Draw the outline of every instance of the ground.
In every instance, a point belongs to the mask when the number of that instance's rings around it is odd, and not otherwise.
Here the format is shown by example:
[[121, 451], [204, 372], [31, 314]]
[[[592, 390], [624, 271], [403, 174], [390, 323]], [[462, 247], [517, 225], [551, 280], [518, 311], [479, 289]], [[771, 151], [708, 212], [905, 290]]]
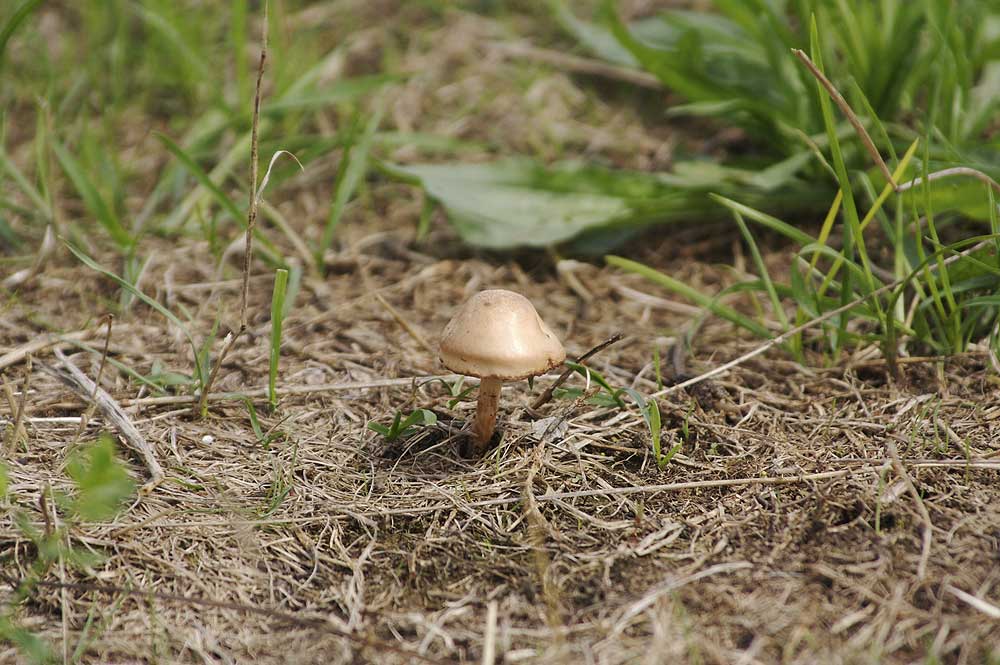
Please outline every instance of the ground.
[[[1000, 632], [995, 603], [1000, 576], [999, 386], [986, 354], [976, 349], [949, 359], [912, 357], [893, 378], [875, 348], [863, 348], [830, 365], [817, 353], [802, 366], [775, 348], [723, 375], [660, 397], [664, 445], [681, 447], [661, 471], [651, 455], [650, 433], [635, 407], [607, 408], [565, 398], [529, 408], [556, 375], [504, 386], [498, 443], [483, 460], [464, 458], [462, 434], [475, 402], [451, 405], [435, 349], [437, 336], [462, 300], [481, 288], [509, 288], [527, 295], [574, 357], [618, 332], [625, 337], [589, 362], [614, 385], [658, 392], [653, 350], [659, 350], [665, 387], [757, 348], [755, 341], [599, 261], [544, 252], [485, 254], [462, 245], [439, 214], [427, 239], [414, 238], [422, 203], [414, 189], [375, 176], [342, 223], [325, 278], [307, 274], [284, 326], [279, 407], [272, 412], [254, 392], [264, 442], [258, 439], [244, 402], [219, 397], [200, 418], [189, 395], [152, 398], [129, 376], [107, 366], [101, 384], [120, 403], [167, 473], [165, 482], [134, 497], [111, 523], [76, 523], [68, 541], [102, 558], [84, 569], [55, 568], [17, 614], [20, 623], [81, 662], [512, 663], [983, 663], [1000, 657]], [[503, 31], [488, 17], [447, 11], [405, 55], [417, 76], [389, 92], [392, 125], [551, 157], [567, 149], [624, 167], [666, 169], [673, 146], [697, 140], [702, 128], [678, 127], [605, 103], [604, 83], [498, 55], [489, 45]], [[52, 331], [85, 331], [91, 347], [103, 344], [101, 314], [116, 311], [109, 356], [145, 374], [155, 367], [191, 373], [190, 352], [181, 331], [141, 302], [120, 311], [117, 287], [58, 249], [41, 272], [4, 297], [0, 351], [22, 350]], [[68, 448], [111, 428], [99, 413], [79, 432], [88, 404], [52, 376], [58, 347], [91, 378], [99, 374], [100, 355], [63, 341], [34, 352], [25, 403], [26, 441], [7, 447], [11, 501], [41, 529], [40, 493], [70, 487], [64, 468]], [[143, 238], [142, 290], [172, 310], [187, 312], [199, 340], [220, 320], [225, 331], [239, 322], [239, 260], [218, 265], [207, 242], [194, 236]], [[699, 225], [656, 229], [617, 251], [712, 293], [733, 281], [746, 265], [735, 228]], [[252, 392], [267, 384], [272, 271], [258, 261], [251, 284], [249, 329], [224, 362], [215, 390]], [[332, 170], [319, 163], [270, 198], [308, 242], [317, 237]], [[37, 554], [22, 530], [7, 517], [0, 519], [3, 574], [21, 579]], [[365, 426], [417, 408], [431, 409], [438, 422], [391, 444]], [[359, 70], [383, 33], [373, 30], [354, 42], [351, 65]], [[10, 386], [23, 386], [28, 366], [22, 357], [2, 367]], [[142, 460], [120, 446], [138, 485], [150, 479]], [[766, 250], [768, 263], [787, 266], [790, 257], [777, 240]], [[93, 254], [118, 271], [116, 255], [95, 244]], [[0, 662], [18, 662], [12, 647], [0, 645]], [[488, 104], [461, 101], [489, 89]], [[752, 302], [733, 296], [730, 304], [750, 310]], [[677, 343], [695, 329], [691, 349]], [[66, 216], [85, 214], [69, 201]], [[414, 158], [404, 146], [392, 158]]]

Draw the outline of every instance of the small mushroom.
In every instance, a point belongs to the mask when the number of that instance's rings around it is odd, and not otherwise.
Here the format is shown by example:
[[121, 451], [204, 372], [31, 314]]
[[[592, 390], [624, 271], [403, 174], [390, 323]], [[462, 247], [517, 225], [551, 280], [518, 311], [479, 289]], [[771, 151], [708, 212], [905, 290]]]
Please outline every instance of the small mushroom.
[[473, 454], [481, 454], [487, 447], [494, 431], [502, 382], [524, 379], [542, 374], [562, 363], [566, 356], [564, 348], [556, 336], [540, 318], [530, 301], [520, 294], [505, 290], [486, 290], [476, 294], [464, 304], [445, 328], [440, 345], [440, 356], [445, 366], [455, 373], [481, 378], [480, 389], [473, 431]]

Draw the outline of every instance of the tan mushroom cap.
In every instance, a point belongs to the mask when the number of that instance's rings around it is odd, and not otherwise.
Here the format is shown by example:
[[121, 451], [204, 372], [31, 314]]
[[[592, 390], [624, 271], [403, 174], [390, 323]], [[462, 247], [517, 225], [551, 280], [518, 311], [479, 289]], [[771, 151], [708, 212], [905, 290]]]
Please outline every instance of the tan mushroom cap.
[[440, 355], [445, 366], [456, 373], [482, 378], [496, 378], [508, 381], [518, 380], [541, 374], [562, 363], [566, 356], [564, 348], [556, 336], [540, 318], [530, 301], [522, 295], [506, 290], [486, 290], [476, 294], [464, 304], [445, 328], [440, 345]]

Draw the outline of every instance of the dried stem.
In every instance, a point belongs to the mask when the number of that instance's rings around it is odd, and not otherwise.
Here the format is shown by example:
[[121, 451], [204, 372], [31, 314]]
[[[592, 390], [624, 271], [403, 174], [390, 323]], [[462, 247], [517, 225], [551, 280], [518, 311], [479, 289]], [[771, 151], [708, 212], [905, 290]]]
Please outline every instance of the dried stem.
[[[536, 410], [551, 400], [554, 390], [563, 384], [574, 371], [572, 368], [567, 368], [548, 389], [547, 388], [531, 406], [531, 409]], [[577, 358], [576, 362], [581, 363], [600, 352], [621, 340], [623, 337], [622, 333], [617, 333]]]
[[793, 53], [809, 70], [825, 89], [852, 125], [875, 163], [896, 193], [901, 193], [927, 182], [954, 176], [967, 176], [975, 178], [985, 183], [996, 191], [1000, 193], [1000, 184], [984, 172], [968, 167], [953, 167], [934, 172], [901, 184], [896, 183], [889, 168], [876, 148], [873, 141], [856, 114], [838, 90], [815, 65], [805, 52], [799, 49], [792, 49]]
[[164, 480], [165, 474], [156, 456], [154, 449], [145, 439], [116, 400], [90, 379], [63, 354], [57, 347], [54, 354], [62, 369], [41, 365], [42, 369], [68, 386], [80, 397], [89, 403], [94, 404], [108, 422], [112, 423], [118, 431], [124, 444], [138, 454], [149, 471], [150, 479], [141, 489], [142, 494], [148, 494]]
[[18, 433], [23, 430], [23, 422], [27, 395], [29, 391], [30, 382], [32, 367], [32, 356], [29, 354], [25, 365], [24, 376], [16, 413], [10, 432], [4, 445], [5, 450], [12, 451], [13, 444], [17, 442]]
[[[31, 586], [73, 590], [90, 593], [99, 593], [115, 595], [123, 595], [148, 600], [154, 599], [164, 602], [178, 603], [190, 606], [229, 610], [266, 617], [291, 626], [314, 629], [339, 636], [362, 647], [394, 653], [409, 659], [433, 665], [442, 665], [442, 661], [376, 638], [353, 634], [347, 630], [338, 626], [327, 617], [302, 617], [290, 612], [233, 602], [185, 596], [178, 594], [106, 584], [100, 584], [30, 580]], [[29, 582], [0, 572], [0, 579], [15, 589], [24, 588]]]
[[896, 185], [891, 172], [876, 148], [872, 139], [845, 99], [835, 87], [816, 66], [805, 52], [800, 49], [792, 49], [794, 55], [803, 63], [826, 90], [832, 99], [838, 106], [855, 129], [868, 151], [888, 182], [896, 189]]
[[107, 328], [100, 363], [96, 377], [93, 391], [90, 397], [91, 405], [81, 416], [80, 421], [74, 441], [78, 441], [85, 430], [89, 421], [97, 407], [97, 395], [98, 387], [101, 382], [108, 355], [114, 317], [112, 313], [106, 313], [97, 323], [106, 322]]
[[901, 184], [896, 187], [896, 192], [903, 192], [920, 185], [924, 182], [929, 182], [949, 177], [960, 176], [969, 176], [977, 179], [983, 182], [999, 193], [1000, 193], [1000, 183], [998, 183], [989, 176], [981, 171], [968, 167], [952, 167], [928, 174], [926, 178], [918, 177], [908, 182]]
[[928, 511], [913, 481], [898, 455], [897, 447], [891, 439], [887, 439], [885, 444], [887, 452], [892, 461], [893, 466], [896, 472], [901, 478], [912, 497], [923, 522], [922, 549], [917, 571], [917, 579], [925, 579], [932, 541], [933, 525]]
[[248, 323], [248, 305], [250, 274], [252, 265], [253, 239], [258, 211], [258, 161], [259, 123], [262, 92], [262, 84], [267, 56], [269, 12], [268, 1], [263, 2], [263, 16], [260, 57], [258, 67], [252, 115], [250, 173], [250, 197], [246, 230], [242, 280], [240, 314], [240, 325], [237, 331], [227, 336], [226, 341], [212, 370], [207, 381], [201, 388], [201, 394], [197, 407], [197, 412], [202, 418], [206, 415], [210, 391], [217, 377], [222, 364], [240, 336], [246, 331]]

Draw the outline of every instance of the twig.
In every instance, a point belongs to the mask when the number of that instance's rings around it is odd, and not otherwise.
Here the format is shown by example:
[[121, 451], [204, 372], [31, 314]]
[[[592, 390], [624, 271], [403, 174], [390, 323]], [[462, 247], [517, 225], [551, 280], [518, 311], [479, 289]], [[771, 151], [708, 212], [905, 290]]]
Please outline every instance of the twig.
[[944, 586], [944, 590], [954, 595], [974, 608], [994, 619], [1000, 620], [1000, 607], [977, 597], [953, 586], [949, 584]]
[[[325, 384], [280, 386], [277, 390], [285, 395], [298, 394], [309, 394], [372, 389], [413, 385], [413, 381], [433, 381], [440, 379], [450, 382], [456, 381], [461, 376], [454, 374], [379, 380], [360, 382], [329, 383]], [[152, 406], [190, 404], [201, 398], [196, 395], [169, 395], [165, 396], [125, 399], [121, 400], [121, 404], [127, 406], [141, 405]], [[208, 395], [208, 401], [222, 401], [266, 397], [268, 393], [268, 387], [238, 392], [216, 392]]]
[[91, 397], [91, 406], [83, 414], [80, 419], [78, 428], [74, 438], [74, 442], [79, 440], [80, 437], [86, 429], [88, 422], [96, 408], [96, 391], [101, 382], [108, 355], [114, 317], [112, 313], [106, 313], [98, 323], [106, 320], [107, 328], [101, 359], [95, 382], [94, 391]]
[[65, 384], [86, 401], [96, 405], [106, 419], [114, 425], [125, 444], [141, 457], [149, 472], [151, 478], [142, 488], [142, 493], [150, 493], [166, 476], [158, 461], [152, 448], [133, 424], [118, 402], [89, 378], [57, 348], [54, 353], [64, 370], [42, 364], [42, 369]]
[[32, 366], [32, 357], [28, 354], [24, 373], [24, 377], [21, 390], [20, 397], [10, 433], [4, 444], [4, 451], [12, 451], [14, 443], [16, 444], [19, 432], [23, 431], [23, 422], [26, 404], [27, 395], [29, 391]]
[[237, 331], [229, 334], [206, 383], [201, 388], [201, 397], [198, 401], [197, 412], [202, 418], [206, 414], [209, 394], [226, 357], [248, 326], [248, 305], [250, 274], [252, 262], [253, 240], [259, 203], [258, 198], [258, 160], [259, 122], [262, 91], [262, 83], [267, 55], [269, 14], [269, 6], [267, 0], [263, 4], [263, 16], [260, 55], [252, 114], [250, 170], [250, 194], [245, 241], [241, 294], [240, 325]]
[[889, 169], [860, 120], [840, 93], [816, 66], [804, 51], [797, 49], [792, 49], [793, 54], [804, 64], [825, 89], [853, 126], [873, 160], [896, 193], [901, 193], [927, 182], [954, 176], [968, 176], [978, 179], [1000, 193], [1000, 184], [987, 174], [974, 168], [961, 166], [943, 169], [901, 184], [895, 182]]
[[481, 661], [482, 665], [494, 665], [496, 654], [496, 641], [498, 606], [497, 600], [490, 600], [487, 605], [487, 615], [484, 636], [483, 652]]
[[886, 180], [895, 190], [897, 186], [891, 172], [875, 146], [870, 136], [847, 102], [835, 87], [816, 66], [805, 52], [800, 49], [792, 49], [793, 54], [804, 64], [825, 89], [847, 118], [854, 128]]
[[[18, 402], [19, 400], [15, 398], [14, 392], [6, 376], [4, 376], [2, 388], [6, 402], [14, 420], [12, 422], [16, 421], [16, 415], [19, 409]], [[15, 426], [10, 435], [12, 439], [8, 438], [4, 443], [4, 447], [0, 453], [7, 453], [10, 442], [15, 444], [19, 440], [27, 440], [27, 433], [22, 422], [19, 426]], [[26, 389], [21, 391], [21, 400], [25, 399], [28, 391]], [[28, 418], [29, 423], [35, 419]], [[31, 375], [29, 369], [28, 375]]]
[[[434, 665], [443, 665], [443, 662], [384, 641], [353, 634], [334, 625], [328, 619], [308, 617], [299, 617], [292, 613], [268, 608], [232, 602], [185, 596], [178, 594], [131, 588], [116, 585], [104, 584], [78, 583], [33, 580], [29, 583], [35, 586], [49, 588], [61, 588], [83, 592], [122, 595], [217, 609], [226, 609], [269, 618], [299, 627], [316, 629], [337, 635], [363, 647], [392, 652], [407, 658]], [[29, 582], [0, 573], [0, 578], [13, 588], [18, 589]]]
[[19, 363], [29, 356], [49, 347], [67, 342], [83, 340], [91, 334], [89, 330], [59, 335], [50, 335], [34, 339], [0, 356], [0, 370]]
[[868, 299], [886, 292], [902, 284], [902, 279], [883, 286], [855, 300], [791, 329], [769, 340], [752, 350], [736, 358], [700, 375], [668, 387], [651, 395], [651, 398], [661, 397], [684, 389], [697, 384], [724, 373], [735, 367], [740, 365], [776, 346], [780, 345], [792, 337], [829, 319], [855, 307]]
[[893, 439], [886, 439], [885, 446], [888, 454], [892, 460], [893, 466], [897, 474], [901, 477], [913, 499], [923, 522], [923, 540], [920, 559], [918, 564], [917, 575], [918, 579], [924, 579], [930, 554], [933, 525], [929, 514], [925, 505], [908, 472], [899, 457], [897, 448]]
[[492, 45], [496, 52], [505, 57], [520, 58], [551, 65], [571, 72], [608, 78], [655, 90], [663, 90], [663, 85], [655, 76], [638, 70], [613, 65], [596, 60], [569, 55], [553, 50], [543, 49], [520, 43], [497, 43]]
[[379, 293], [374, 293], [375, 297], [378, 301], [389, 313], [400, 326], [422, 347], [433, 356], [437, 356], [437, 352], [418, 330], [413, 326]]
[[[564, 383], [575, 370], [571, 368], [567, 368], [550, 387], [545, 390], [531, 406], [531, 409], [536, 410], [551, 400], [554, 390]], [[591, 349], [576, 359], [576, 363], [582, 363], [591, 357], [621, 340], [623, 337], [622, 333], [617, 333]]]
[[[927, 182], [954, 176], [968, 176], [973, 177], [983, 182], [998, 192], [1000, 192], [1000, 185], [988, 175], [981, 171], [968, 167], [963, 167], [959, 166], [945, 169], [928, 174], [926, 177]], [[907, 190], [920, 185], [925, 181], [924, 177], [918, 177], [908, 182], [903, 183], [895, 188], [895, 192], [903, 192]]]
[[263, 14], [260, 57], [259, 61], [252, 114], [250, 170], [250, 196], [246, 234], [243, 270], [243, 280], [241, 300], [240, 333], [247, 329], [247, 306], [249, 291], [249, 279], [252, 260], [253, 238], [258, 210], [258, 162], [259, 122], [262, 92], [262, 82], [266, 64], [268, 41], [269, 9], [268, 2], [265, 0], [263, 7]]

